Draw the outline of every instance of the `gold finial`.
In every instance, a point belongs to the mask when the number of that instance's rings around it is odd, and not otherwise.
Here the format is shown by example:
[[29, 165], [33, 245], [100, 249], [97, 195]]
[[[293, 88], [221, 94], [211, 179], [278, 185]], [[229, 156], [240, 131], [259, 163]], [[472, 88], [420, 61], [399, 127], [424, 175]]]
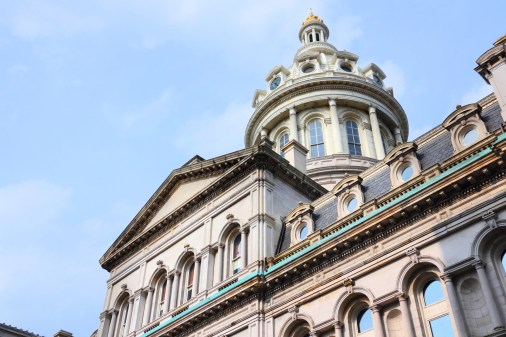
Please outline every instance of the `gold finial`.
[[312, 8], [310, 8], [310, 12], [308, 17], [303, 21], [302, 25], [305, 25], [307, 22], [316, 20], [317, 21], [324, 22], [318, 16], [314, 15]]

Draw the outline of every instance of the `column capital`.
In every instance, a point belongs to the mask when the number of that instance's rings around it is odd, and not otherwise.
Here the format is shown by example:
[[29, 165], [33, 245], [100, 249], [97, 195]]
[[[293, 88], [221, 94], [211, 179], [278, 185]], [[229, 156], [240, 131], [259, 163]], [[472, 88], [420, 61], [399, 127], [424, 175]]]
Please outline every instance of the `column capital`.
[[446, 283], [451, 283], [453, 282], [452, 277], [449, 273], [445, 273], [440, 276], [440, 279], [444, 281]]
[[396, 296], [399, 302], [404, 301], [406, 301], [408, 299], [408, 295], [405, 293], [400, 293]]
[[373, 313], [377, 313], [381, 311], [381, 309], [379, 305], [378, 304], [374, 304], [369, 308], [371, 309]]
[[329, 98], [328, 102], [330, 107], [335, 106], [337, 105], [336, 100], [331, 98]]
[[106, 310], [102, 312], [101, 312], [99, 316], [99, 318], [102, 322], [110, 313], [110, 311]]
[[320, 335], [321, 334], [317, 331], [315, 330], [313, 330], [309, 332], [310, 336], [313, 337], [319, 337]]
[[135, 296], [131, 296], [129, 297], [129, 301], [132, 305], [133, 304], [135, 300]]
[[376, 113], [376, 107], [372, 105], [370, 106], [369, 106], [368, 110], [370, 114], [375, 113]]
[[295, 108], [296, 107], [290, 107], [288, 110], [290, 115], [295, 115], [297, 112]]
[[345, 326], [344, 325], [341, 321], [335, 321], [333, 324], [334, 328], [337, 329], [341, 329]]
[[149, 286], [145, 288], [144, 287], [144, 291], [150, 293], [148, 292], [152, 292], [154, 291], [154, 287]]
[[110, 309], [109, 312], [112, 316], [117, 315], [119, 311], [119, 310], [112, 308], [114, 309]]
[[481, 260], [478, 260], [474, 262], [473, 261], [472, 265], [476, 270], [480, 269], [484, 269], [486, 265], [486, 263]]

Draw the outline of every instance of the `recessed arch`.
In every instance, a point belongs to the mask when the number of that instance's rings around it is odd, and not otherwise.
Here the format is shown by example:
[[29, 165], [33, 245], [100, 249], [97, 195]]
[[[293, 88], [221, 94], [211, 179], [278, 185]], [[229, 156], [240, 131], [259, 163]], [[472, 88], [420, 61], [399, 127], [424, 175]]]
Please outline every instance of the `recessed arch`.
[[368, 289], [360, 287], [355, 287], [354, 285], [352, 293], [345, 292], [339, 296], [333, 310], [332, 316], [335, 320], [340, 321], [344, 321], [344, 315], [347, 309], [347, 306], [352, 302], [360, 298], [366, 298], [370, 305], [373, 303], [374, 297], [373, 293]]
[[427, 267], [435, 267], [441, 275], [443, 274], [445, 269], [444, 263], [439, 259], [428, 256], [419, 256], [418, 259], [419, 262], [415, 264], [412, 262], [407, 263], [401, 270], [398, 277], [397, 282], [397, 289], [399, 292], [408, 293], [408, 284], [410, 283], [410, 279], [415, 272], [420, 269], [427, 269]]
[[284, 322], [280, 330], [279, 337], [290, 337], [293, 333], [294, 328], [298, 327], [298, 326], [306, 324], [309, 331], [314, 330], [314, 321], [308, 314], [302, 313], [295, 313]]

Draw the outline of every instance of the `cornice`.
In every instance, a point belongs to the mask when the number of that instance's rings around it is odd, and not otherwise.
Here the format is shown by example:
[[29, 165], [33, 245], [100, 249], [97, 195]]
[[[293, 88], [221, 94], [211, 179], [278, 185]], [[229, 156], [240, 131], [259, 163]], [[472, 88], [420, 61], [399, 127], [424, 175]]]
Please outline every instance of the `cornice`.
[[[227, 189], [238, 181], [242, 179], [254, 169], [266, 169], [270, 171], [279, 178], [297, 190], [305, 194], [312, 200], [317, 198], [326, 193], [326, 189], [321, 186], [289, 164], [289, 162], [282, 158], [271, 149], [263, 145], [259, 145], [247, 150], [252, 154], [242, 158], [237, 162], [235, 166], [229, 168], [220, 179], [212, 183], [209, 187], [169, 214], [144, 232], [138, 233], [132, 239], [120, 246], [114, 251], [110, 248], [101, 259], [100, 262], [103, 268], [109, 271], [137, 251], [165, 233], [169, 229], [174, 227], [178, 223], [193, 214], [211, 200], [224, 193]], [[142, 224], [135, 224], [129, 229], [136, 228], [142, 228]], [[155, 207], [161, 207], [164, 202], [159, 202]], [[148, 223], [150, 218], [146, 217], [145, 222]], [[150, 211], [154, 214], [157, 211]], [[118, 243], [122, 240], [116, 240]]]
[[[146, 337], [158, 331], [159, 335], [169, 333], [178, 334], [203, 319], [215, 319], [211, 309], [215, 314], [235, 304], [234, 297], [239, 300], [238, 294], [244, 294], [244, 298], [250, 298], [252, 294], [265, 298], [296, 283], [300, 284], [300, 279], [316, 273], [320, 273], [324, 268], [335, 265], [338, 261], [347, 259], [379, 241], [382, 241], [403, 229], [458, 202], [462, 202], [478, 192], [489, 190], [506, 179], [505, 163], [506, 135], [502, 134], [494, 140], [490, 140], [488, 145], [471, 155], [465, 160], [447, 164], [440, 175], [432, 178], [410, 192], [404, 193], [385, 205], [365, 216], [360, 216], [350, 220], [340, 221], [322, 231], [321, 239], [303, 248], [295, 254], [288, 257], [277, 255], [269, 267], [241, 277], [212, 296], [190, 307], [184, 312], [161, 323], [158, 328], [141, 336]], [[413, 242], [428, 234], [436, 232], [444, 236], [454, 232], [456, 228], [448, 228], [449, 223], [457, 221], [456, 226], [466, 226], [473, 222], [470, 218], [463, 222], [460, 219], [471, 214], [480, 220], [484, 203], [473, 206], [465, 211], [438, 223], [434, 226], [408, 239]], [[319, 289], [318, 293], [304, 291], [309, 297], [301, 298], [299, 302], [307, 301], [332, 287], [336, 287], [335, 281], [350, 273], [353, 266], [325, 279], [310, 287]], [[392, 293], [385, 297], [376, 299], [376, 303], [387, 303], [398, 297], [399, 293]], [[363, 261], [361, 265], [373, 262], [381, 256], [387, 256], [388, 252], [382, 252]], [[405, 243], [400, 243], [395, 247], [389, 247], [389, 252], [404, 247]], [[494, 197], [504, 200], [506, 191]], [[416, 247], [426, 246], [428, 241]], [[447, 228], [445, 232], [439, 228]], [[391, 255], [389, 259], [397, 258]], [[404, 255], [402, 249], [399, 254]], [[489, 205], [490, 199], [485, 202]]]

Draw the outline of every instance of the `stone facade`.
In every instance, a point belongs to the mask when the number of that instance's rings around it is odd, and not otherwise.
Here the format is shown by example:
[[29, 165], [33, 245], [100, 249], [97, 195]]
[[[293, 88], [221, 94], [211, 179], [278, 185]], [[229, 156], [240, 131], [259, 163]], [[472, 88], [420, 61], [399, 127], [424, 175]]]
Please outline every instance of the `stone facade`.
[[[197, 156], [182, 167], [173, 171], [100, 260], [101, 266], [110, 272], [104, 308], [100, 320], [97, 337], [217, 336], [320, 337], [473, 336], [506, 336], [506, 272], [504, 264], [506, 248], [506, 136], [504, 132], [503, 39], [478, 59], [478, 71], [488, 80], [493, 78], [494, 93], [475, 103], [458, 107], [441, 124], [412, 142], [406, 142], [408, 126], [403, 109], [382, 82], [386, 75], [374, 64], [360, 68], [355, 54], [339, 51], [327, 41], [330, 32], [322, 20], [311, 13], [298, 34], [302, 44], [290, 69], [278, 65], [267, 75], [268, 90], [257, 90], [253, 104], [256, 109], [245, 132], [246, 149], [208, 160]], [[356, 122], [356, 130], [345, 122], [350, 115]], [[316, 148], [322, 139], [326, 151]], [[357, 130], [356, 140], [348, 137]], [[349, 153], [358, 146], [360, 153]]]

